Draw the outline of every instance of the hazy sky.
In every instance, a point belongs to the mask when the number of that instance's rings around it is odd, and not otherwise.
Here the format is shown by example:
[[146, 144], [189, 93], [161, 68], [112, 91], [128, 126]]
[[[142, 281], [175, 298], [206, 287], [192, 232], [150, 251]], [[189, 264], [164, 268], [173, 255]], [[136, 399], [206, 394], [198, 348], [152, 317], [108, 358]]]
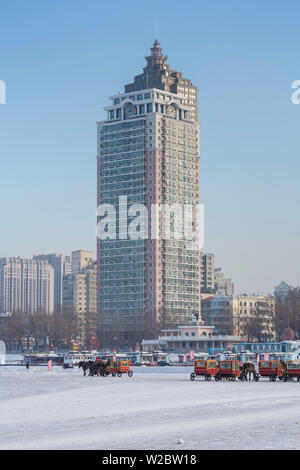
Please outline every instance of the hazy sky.
[[300, 33], [300, 0], [277, 1], [271, 0], [244, 2], [238, 0], [198, 1], [142, 0], [114, 1], [90, 0], [86, 2], [74, 0], [1, 1], [0, 10], [0, 79], [7, 83], [7, 105], [0, 105], [0, 155], [1, 167], [0, 206], [1, 210], [0, 257], [57, 251], [69, 253], [73, 249], [95, 249], [96, 171], [96, 121], [104, 118], [103, 106], [107, 105], [109, 96], [119, 91], [141, 71], [154, 38], [154, 22], [158, 19], [158, 37], [171, 66], [180, 70], [198, 86], [201, 134], [201, 199], [205, 206], [205, 251], [215, 252], [217, 266], [222, 266], [235, 283], [237, 291], [257, 292], [272, 291], [275, 284], [282, 280], [300, 285], [299, 215], [300, 141], [300, 107], [291, 103], [291, 82], [300, 78], [299, 55]]

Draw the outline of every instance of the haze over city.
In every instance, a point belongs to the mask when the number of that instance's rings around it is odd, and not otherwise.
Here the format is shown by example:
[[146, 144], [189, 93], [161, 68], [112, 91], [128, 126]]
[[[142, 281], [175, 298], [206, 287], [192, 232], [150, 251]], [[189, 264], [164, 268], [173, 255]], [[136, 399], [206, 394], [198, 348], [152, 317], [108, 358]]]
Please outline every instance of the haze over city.
[[242, 3], [237, 1], [212, 3], [191, 1], [186, 9], [169, 1], [161, 2], [154, 0], [147, 14], [143, 2], [133, 1], [129, 5], [117, 0], [114, 9], [104, 2], [90, 1], [83, 9], [80, 1], [72, 1], [72, 7], [57, 0], [46, 5], [32, 0], [27, 9], [18, 10], [8, 3], [1, 6], [2, 23], [0, 33], [1, 55], [0, 79], [5, 81], [7, 89], [7, 103], [0, 106], [0, 152], [2, 166], [0, 256], [31, 256], [35, 253], [64, 252], [82, 248], [96, 252], [96, 122], [105, 119], [103, 108], [107, 103], [107, 98], [119, 90], [143, 69], [144, 59], [154, 39], [156, 19], [158, 23], [158, 39], [172, 66], [182, 71], [199, 89], [199, 109], [201, 164], [201, 201], [205, 206], [205, 238], [204, 251], [216, 253], [216, 262], [234, 282], [236, 291], [270, 292], [282, 279], [291, 284], [299, 284], [300, 252], [298, 246], [300, 225], [298, 211], [300, 201], [298, 179], [300, 138], [299, 133], [300, 107], [291, 103], [291, 82], [300, 78], [298, 57], [299, 3], [291, 0], [288, 8], [276, 2], [270, 6], [257, 1]]

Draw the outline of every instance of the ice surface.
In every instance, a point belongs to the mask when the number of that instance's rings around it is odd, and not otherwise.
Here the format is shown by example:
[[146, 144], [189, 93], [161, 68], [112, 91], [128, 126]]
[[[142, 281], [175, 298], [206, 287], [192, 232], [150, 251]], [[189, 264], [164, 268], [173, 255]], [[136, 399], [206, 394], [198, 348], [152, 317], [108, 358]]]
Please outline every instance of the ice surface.
[[27, 369], [19, 367], [0, 367], [0, 449], [178, 449], [286, 449], [300, 449], [300, 383], [270, 382], [266, 380], [258, 382], [206, 382], [198, 378], [194, 383], [189, 380], [190, 367], [134, 368], [134, 377], [83, 377], [81, 369], [64, 370], [55, 366], [51, 373], [44, 367]]

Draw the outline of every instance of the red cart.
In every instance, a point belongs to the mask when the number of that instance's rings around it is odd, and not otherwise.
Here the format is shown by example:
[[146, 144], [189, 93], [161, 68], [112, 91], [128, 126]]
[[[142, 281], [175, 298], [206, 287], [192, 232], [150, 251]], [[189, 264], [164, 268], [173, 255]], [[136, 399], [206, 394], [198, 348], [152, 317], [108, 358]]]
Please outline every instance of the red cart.
[[113, 377], [117, 376], [121, 378], [123, 374], [127, 374], [130, 378], [133, 376], [133, 372], [134, 371], [130, 370], [130, 366], [129, 361], [115, 361], [110, 364], [112, 365], [107, 366], [105, 371], [107, 375], [111, 374]]
[[235, 381], [240, 375], [240, 365], [239, 361], [235, 360], [221, 360], [223, 361], [219, 361], [218, 370], [216, 374], [215, 375], [215, 379], [216, 381], [221, 380], [224, 378], [228, 380]]
[[289, 381], [287, 380], [292, 380], [296, 377], [298, 382], [300, 381], [300, 361], [298, 360], [288, 360], [286, 363], [283, 374], [282, 378], [284, 382]]
[[196, 359], [194, 365], [194, 371], [190, 376], [190, 381], [194, 381], [197, 376], [204, 376], [204, 377], [206, 381], [210, 381], [212, 376], [213, 377], [214, 377], [218, 369], [217, 368], [217, 361], [214, 359], [209, 359], [205, 360], [201, 359]]
[[269, 377], [270, 382], [271, 381], [276, 381], [277, 377], [281, 380], [284, 370], [284, 366], [280, 361], [276, 360], [271, 360], [273, 361], [260, 361], [259, 364], [259, 373], [261, 377]]

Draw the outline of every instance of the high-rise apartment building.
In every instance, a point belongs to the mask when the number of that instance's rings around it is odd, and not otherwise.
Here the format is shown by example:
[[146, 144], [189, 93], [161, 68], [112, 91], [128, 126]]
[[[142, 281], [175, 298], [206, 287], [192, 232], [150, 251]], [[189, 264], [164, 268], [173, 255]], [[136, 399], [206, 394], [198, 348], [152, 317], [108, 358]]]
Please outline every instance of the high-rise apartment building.
[[71, 256], [72, 270], [72, 274], [74, 275], [78, 273], [83, 269], [89, 265], [93, 260], [93, 253], [92, 251], [82, 250], [78, 250], [76, 251], [72, 251]]
[[214, 258], [214, 254], [210, 253], [201, 253], [201, 292], [204, 293], [213, 293], [215, 289], [215, 279]]
[[97, 323], [97, 271], [96, 262], [94, 261], [83, 267], [75, 274], [70, 274], [63, 277], [63, 297], [62, 308], [64, 313], [74, 314], [77, 318], [78, 334], [78, 339], [81, 345], [85, 345], [91, 334], [96, 332], [98, 324]]
[[[98, 278], [98, 309], [100, 313], [102, 328], [106, 336], [110, 333], [122, 343], [131, 344], [148, 328], [158, 325], [169, 327], [187, 320], [196, 312], [200, 315], [200, 251], [192, 248], [183, 240], [162, 236], [161, 217], [157, 218], [159, 230], [158, 237], [130, 238], [120, 223], [126, 217], [129, 226], [134, 215], [126, 212], [134, 203], [147, 207], [149, 227], [153, 221], [151, 214], [151, 205], [198, 205], [200, 201], [200, 169], [198, 107], [198, 92], [189, 79], [184, 78], [181, 72], [170, 69], [159, 43], [155, 40], [143, 72], [134, 78], [134, 82], [125, 86], [125, 92], [111, 97], [111, 104], [105, 108], [107, 115], [106, 120], [98, 123], [98, 178], [97, 182], [98, 206], [111, 203], [117, 210], [115, 239], [98, 239], [97, 252]], [[174, 218], [170, 226], [174, 229]]]
[[2, 258], [0, 261], [0, 312], [12, 312], [35, 313], [39, 311], [43, 311], [48, 314], [54, 313], [54, 269], [47, 261], [35, 259], [13, 258]]
[[235, 294], [234, 293], [234, 285], [231, 279], [229, 278], [225, 278], [223, 271], [222, 273], [222, 268], [215, 268], [214, 272], [215, 292], [216, 294], [221, 295], [226, 295], [226, 296]]
[[234, 285], [231, 279], [225, 277], [222, 268], [215, 268], [215, 255], [212, 253], [201, 253], [201, 293], [202, 299], [208, 296], [204, 294], [231, 295], [233, 295], [234, 291]]
[[54, 271], [54, 307], [56, 311], [61, 311], [62, 299], [62, 284], [63, 276], [69, 273], [70, 269], [70, 257], [57, 253], [49, 253], [51, 254], [39, 255], [34, 256], [35, 260], [45, 261], [53, 267]]

